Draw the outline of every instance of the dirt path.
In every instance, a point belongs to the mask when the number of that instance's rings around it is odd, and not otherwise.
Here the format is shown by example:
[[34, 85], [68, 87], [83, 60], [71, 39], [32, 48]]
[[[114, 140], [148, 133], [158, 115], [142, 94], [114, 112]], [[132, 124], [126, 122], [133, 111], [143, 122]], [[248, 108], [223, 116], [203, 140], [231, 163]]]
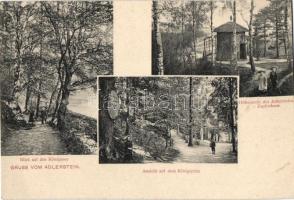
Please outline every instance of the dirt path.
[[282, 78], [278, 83], [277, 88], [280, 88], [287, 80], [293, 76], [293, 72], [291, 73], [290, 73]]
[[174, 141], [174, 148], [180, 151], [179, 155], [175, 161], [175, 163], [236, 163], [237, 161], [237, 156], [232, 154], [231, 151], [231, 144], [225, 143], [217, 143], [216, 148], [216, 154], [212, 156], [211, 150], [208, 144], [196, 145], [192, 147], [188, 147], [187, 143], [178, 135], [177, 135], [176, 131], [172, 131], [172, 137]]
[[60, 139], [58, 131], [54, 130], [49, 125], [37, 123], [32, 129], [26, 130], [23, 129], [19, 130], [11, 130], [10, 134], [11, 135], [7, 137], [2, 145], [2, 150], [1, 148], [2, 155], [8, 155], [6, 156], [13, 155], [58, 155], [67, 154], [67, 150], [64, 143]]

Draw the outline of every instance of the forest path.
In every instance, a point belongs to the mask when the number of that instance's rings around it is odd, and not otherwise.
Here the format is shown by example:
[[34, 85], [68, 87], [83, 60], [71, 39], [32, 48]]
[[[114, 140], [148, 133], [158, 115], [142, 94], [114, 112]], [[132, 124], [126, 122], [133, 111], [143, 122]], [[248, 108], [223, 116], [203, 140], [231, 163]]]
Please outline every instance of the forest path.
[[176, 160], [173, 162], [178, 163], [237, 163], [237, 156], [232, 153], [231, 151], [232, 145], [227, 143], [217, 143], [216, 146], [216, 154], [212, 156], [211, 149], [208, 144], [195, 145], [192, 147], [188, 147], [188, 144], [177, 134], [175, 130], [172, 130], [171, 134], [174, 142], [174, 148], [178, 150], [180, 153]]
[[60, 155], [67, 154], [67, 150], [65, 144], [62, 142], [58, 131], [54, 130], [53, 128], [46, 124], [41, 124], [40, 122], [36, 122], [34, 127], [27, 130], [23, 129], [17, 130], [10, 130], [10, 136], [8, 136], [2, 146], [2, 155], [8, 155], [6, 156], [13, 155]]
[[281, 79], [278, 83], [277, 88], [280, 88], [287, 80], [293, 76], [293, 73], [292, 72], [288, 74]]

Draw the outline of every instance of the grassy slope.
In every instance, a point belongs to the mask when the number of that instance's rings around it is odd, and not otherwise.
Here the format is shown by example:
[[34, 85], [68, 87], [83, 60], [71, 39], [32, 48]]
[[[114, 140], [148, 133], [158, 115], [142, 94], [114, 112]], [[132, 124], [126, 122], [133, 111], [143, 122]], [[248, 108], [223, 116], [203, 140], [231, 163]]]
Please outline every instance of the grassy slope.
[[[239, 67], [238, 70], [234, 70], [230, 65], [222, 64], [218, 64], [213, 67], [210, 63], [206, 63], [202, 62], [196, 67], [191, 67], [187, 68], [181, 71], [180, 74], [188, 75], [192, 74], [193, 75], [236, 75], [240, 74], [240, 97], [251, 97], [258, 96], [256, 92], [257, 92], [257, 88], [256, 81], [253, 80], [253, 75], [251, 72], [250, 68], [244, 67]], [[280, 80], [291, 72], [288, 68], [287, 63], [283, 62], [273, 62], [269, 63], [259, 63], [255, 66], [269, 70], [273, 67], [278, 67], [278, 79]], [[294, 84], [293, 79], [288, 79], [282, 86], [279, 91], [277, 95], [281, 96], [294, 95]]]
[[68, 112], [66, 118], [66, 130], [62, 133], [60, 134], [67, 147], [68, 151], [72, 154], [96, 154], [97, 152], [97, 121], [96, 119], [79, 114], [78, 113]]

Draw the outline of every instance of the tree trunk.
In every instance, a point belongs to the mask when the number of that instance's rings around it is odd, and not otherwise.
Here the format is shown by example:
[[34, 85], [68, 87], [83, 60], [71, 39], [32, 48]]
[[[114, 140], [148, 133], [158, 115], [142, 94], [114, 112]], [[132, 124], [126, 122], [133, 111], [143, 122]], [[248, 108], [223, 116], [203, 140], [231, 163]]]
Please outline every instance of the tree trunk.
[[210, 3], [210, 20], [211, 24], [210, 22], [211, 39], [211, 54], [212, 66], [216, 65], [215, 64], [214, 51], [214, 43], [213, 28], [213, 22], [214, 8], [214, 4], [212, 0]]
[[28, 110], [28, 108], [30, 100], [31, 94], [31, 90], [30, 85], [28, 85], [26, 91], [25, 107], [24, 109], [26, 113]]
[[232, 48], [232, 53], [231, 64], [232, 66], [236, 71], [237, 67], [237, 40], [236, 23], [236, 0], [234, 0], [233, 5], [233, 31]]
[[62, 87], [62, 92], [61, 99], [58, 110], [57, 115], [57, 126], [59, 130], [64, 131], [65, 129], [65, 122], [66, 118], [67, 106], [69, 102], [69, 98], [70, 92], [69, 88], [71, 83], [72, 74], [69, 72], [67, 72], [65, 76], [65, 80], [64, 83]]
[[250, 60], [251, 70], [253, 74], [255, 71], [255, 65], [253, 57], [253, 43], [252, 28], [253, 17], [254, 5], [254, 0], [251, 0], [250, 18], [249, 27], [249, 40], [250, 38], [249, 46], [249, 50], [250, 48], [249, 53]]
[[42, 81], [41, 80], [39, 81], [38, 90], [37, 100], [36, 111], [36, 115], [35, 113], [36, 119], [39, 117], [39, 109], [40, 105], [41, 95]]
[[18, 31], [17, 29], [15, 45], [16, 49], [16, 64], [14, 68], [14, 73], [13, 88], [12, 95], [13, 97], [17, 97], [17, 93], [19, 92], [19, 86], [20, 88], [19, 81], [20, 76], [21, 62], [21, 53], [22, 43]]
[[29, 105], [32, 91], [31, 87], [32, 83], [31, 81], [32, 71], [32, 67], [30, 66], [28, 66], [28, 70], [26, 74], [27, 78], [26, 76], [27, 80], [26, 92], [25, 107], [25, 112], [29, 111], [28, 110]]
[[231, 139], [233, 151], [235, 153], [237, 152], [236, 148], [235, 133], [235, 129], [234, 114], [233, 97], [233, 82], [231, 78], [229, 80], [229, 90], [230, 106], [230, 128], [231, 126], [232, 139]]
[[188, 146], [193, 146], [192, 129], [193, 125], [192, 110], [192, 85], [193, 87], [192, 82], [192, 77], [189, 78], [189, 83], [190, 87], [188, 88], [190, 89], [189, 96], [190, 94], [189, 99], [189, 124], [190, 128], [189, 133], [189, 139]]
[[47, 113], [48, 114], [50, 112], [52, 104], [54, 97], [56, 94], [59, 84], [59, 80], [58, 79], [56, 86], [55, 86], [50, 98], [49, 103], [47, 110], [46, 114]]
[[110, 116], [108, 112], [108, 97], [110, 93], [114, 88], [115, 83], [115, 79], [112, 77], [107, 77], [103, 78], [99, 78], [99, 92], [100, 90], [99, 99], [99, 162], [106, 162], [110, 160], [112, 160], [113, 143], [114, 129], [114, 123]]
[[[195, 66], [197, 66], [197, 58], [196, 43], [196, 30], [195, 23], [196, 25], [195, 8], [195, 1], [192, 1], [192, 28], [193, 40], [193, 44], [194, 58]], [[190, 66], [191, 68], [191, 73], [192, 71], [192, 65]]]
[[276, 58], [279, 58], [280, 57], [279, 52], [279, 37], [278, 26], [276, 22]]
[[52, 116], [51, 123], [53, 123], [57, 115], [58, 110], [59, 108], [61, 95], [63, 90], [64, 82], [64, 71], [61, 66], [62, 66], [62, 63], [65, 58], [65, 52], [61, 52], [61, 56], [59, 60], [57, 68], [58, 76], [58, 81], [60, 82], [60, 86], [57, 97], [56, 99], [54, 112]]
[[129, 110], [129, 94], [128, 92], [131, 86], [130, 87], [129, 79], [127, 78], [123, 81], [125, 81], [125, 86], [124, 91], [126, 95], [126, 103], [127, 109], [125, 114], [124, 119], [126, 123], [126, 130], [125, 135], [127, 135], [128, 136], [127, 141], [125, 145], [126, 145], [126, 152], [124, 152], [124, 160], [128, 162], [132, 160], [133, 158], [132, 151], [133, 150], [129, 148], [132, 148], [133, 144], [132, 143], [132, 139], [129, 130], [130, 117]]
[[157, 74], [161, 75], [164, 75], [164, 71], [163, 58], [163, 52], [162, 41], [159, 25], [159, 21], [157, 24], [157, 30], [156, 35], [157, 33], [157, 38], [158, 54], [158, 69], [159, 73]]
[[57, 97], [55, 103], [55, 108], [53, 114], [52, 113], [51, 123], [53, 123], [56, 117], [57, 113], [60, 103], [60, 99], [62, 91], [62, 87], [60, 86]]
[[182, 69], [186, 68], [185, 67], [185, 62], [184, 47], [184, 43], [185, 39], [184, 38], [184, 29], [185, 31], [184, 27], [185, 29], [184, 24], [184, 11], [185, 13], [184, 8], [184, 1], [182, 1], [182, 6], [181, 21], [181, 31], [182, 39], [181, 43], [182, 57], [182, 64], [183, 68]]
[[162, 75], [164, 74], [163, 61], [163, 52], [162, 43], [159, 25], [159, 18], [158, 7], [158, 3], [157, 1], [153, 1], [153, 24], [152, 29], [153, 27], [152, 34], [152, 41], [153, 39], [152, 46], [152, 56], [153, 61], [152, 66], [152, 74], [157, 75]]
[[[38, 118], [39, 114], [39, 108], [41, 96], [42, 84], [42, 77], [40, 77], [38, 91], [37, 103], [36, 114], [36, 119]], [[43, 37], [41, 33], [40, 48], [39, 57], [41, 65], [40, 63], [40, 68], [42, 71], [43, 67]], [[42, 26], [42, 20], [41, 22], [41, 28]], [[42, 76], [41, 73], [40, 76]]]
[[284, 24], [285, 28], [285, 33], [286, 37], [285, 38], [285, 42], [287, 45], [286, 49], [286, 53], [288, 65], [288, 69], [291, 71], [293, 70], [292, 53], [291, 46], [292, 48], [292, 46], [290, 42], [289, 32], [291, 33], [291, 31], [289, 31], [288, 21], [288, 17], [289, 15], [288, 10], [288, 6], [292, 7], [291, 6], [291, 2], [288, 1], [290, 0], [286, 0], [285, 7], [285, 20]]
[[286, 31], [284, 31], [283, 34], [283, 38], [284, 48], [284, 52], [286, 56], [288, 55], [287, 46], [287, 41], [286, 36], [287, 38], [286, 33]]
[[22, 47], [21, 32], [21, 18], [20, 5], [17, 4], [16, 6], [14, 11], [16, 23], [15, 26], [15, 49], [16, 53], [15, 55], [16, 63], [14, 67], [14, 72], [13, 87], [12, 94], [13, 98], [17, 98], [18, 95], [17, 94], [19, 91], [19, 86], [20, 88], [19, 81], [20, 77], [21, 61], [21, 51]]
[[[279, 52], [279, 27], [278, 22], [279, 24], [278, 19], [279, 21], [278, 16], [278, 10], [276, 10], [275, 15], [275, 23], [276, 39], [276, 57], [278, 58], [280, 57]], [[276, 2], [276, 8], [278, 8], [278, 4], [277, 3], [279, 2]]]
[[263, 32], [264, 36], [264, 57], [266, 57], [267, 51], [267, 43], [266, 30], [266, 21], [265, 21], [264, 25], [263, 29], [264, 28]]

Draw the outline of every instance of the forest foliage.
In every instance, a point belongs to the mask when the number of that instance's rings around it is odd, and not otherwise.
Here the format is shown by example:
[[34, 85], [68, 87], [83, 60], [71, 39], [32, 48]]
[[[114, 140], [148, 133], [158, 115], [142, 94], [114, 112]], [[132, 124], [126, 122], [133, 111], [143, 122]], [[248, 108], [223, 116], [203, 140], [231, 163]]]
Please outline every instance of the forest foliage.
[[[241, 22], [237, 20], [237, 16], [241, 16], [242, 22], [250, 30], [246, 37], [248, 54], [250, 59], [251, 71], [255, 73], [255, 67], [254, 58], [258, 60], [263, 57], [272, 58], [286, 58], [289, 65], [289, 69], [293, 69], [292, 40], [291, 0], [267, 0], [264, 7], [258, 10], [256, 5], [258, 0], [253, 0], [239, 1], [239, 0], [219, 2], [211, 1], [176, 1], [160, 0], [153, 8], [153, 64], [153, 74], [158, 74], [159, 64], [158, 59], [163, 58], [164, 74], [193, 74], [193, 70], [204, 65], [208, 66], [215, 65], [216, 39], [214, 31], [215, 23], [220, 16], [219, 12], [228, 11], [231, 13], [231, 19], [227, 18], [233, 22], [233, 30], [231, 47], [233, 54], [231, 61], [232, 68], [236, 69], [238, 60], [237, 53], [236, 24]], [[207, 46], [204, 40], [209, 41]], [[159, 39], [158, 35], [162, 36]]]
[[112, 74], [113, 59], [112, 34], [113, 8], [111, 2], [103, 1], [77, 2], [79, 1], [61, 2], [0, 2], [0, 18], [1, 58], [0, 62], [1, 78], [1, 100], [9, 103], [13, 102], [23, 105], [23, 112], [25, 113], [33, 110], [38, 118], [40, 106], [45, 106], [53, 123], [57, 118], [58, 128], [64, 129], [65, 116], [70, 94], [77, 90], [83, 89], [96, 86], [96, 78], [97, 74]]
[[[231, 132], [232, 136], [233, 151], [237, 151], [236, 147], [237, 129], [237, 98], [238, 94], [236, 78], [224, 77], [225, 78], [199, 77], [188, 78], [180, 77], [165, 77], [160, 78], [152, 77], [148, 77], [108, 78], [104, 77], [99, 79], [99, 86], [100, 90], [99, 99], [99, 137], [99, 142], [100, 162], [134, 162], [136, 156], [139, 150], [145, 152], [138, 155], [149, 157], [161, 161], [172, 161], [167, 158], [167, 154], [173, 149], [173, 140], [171, 134], [171, 130], [177, 130], [182, 136], [184, 140], [188, 138], [194, 146], [201, 138], [201, 132], [205, 128], [209, 128], [213, 138], [219, 128], [219, 121], [222, 121], [227, 132]], [[116, 112], [116, 117], [110, 117], [114, 115], [108, 113], [114, 109], [113, 102], [117, 103]], [[112, 94], [117, 94], [118, 101], [112, 99]]]

